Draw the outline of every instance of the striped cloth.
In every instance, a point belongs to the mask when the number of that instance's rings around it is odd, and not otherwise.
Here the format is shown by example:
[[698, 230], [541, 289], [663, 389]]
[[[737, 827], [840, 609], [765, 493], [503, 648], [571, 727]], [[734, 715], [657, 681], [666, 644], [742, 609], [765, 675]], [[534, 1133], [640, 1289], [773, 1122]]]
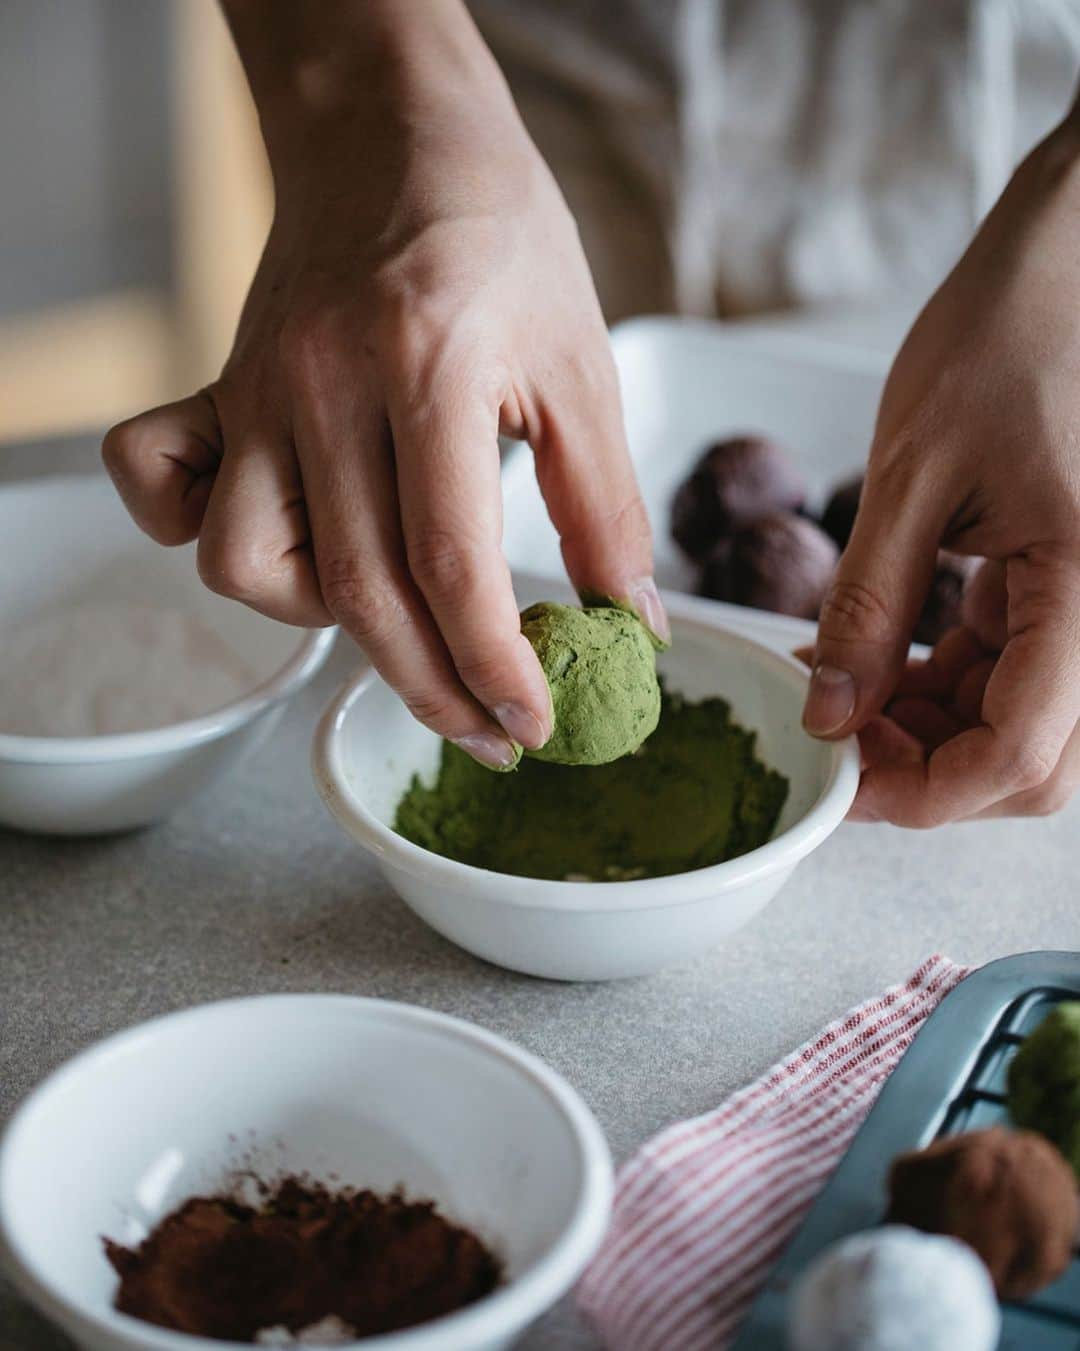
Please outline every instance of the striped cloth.
[[871, 1108], [882, 1085], [935, 1005], [970, 971], [937, 954], [924, 962], [909, 980], [856, 1007], [714, 1111], [670, 1127], [649, 1142], [619, 1172], [611, 1229], [578, 1288], [578, 1304], [606, 1347], [620, 1351], [720, 1351], [730, 1343], [753, 1298]]

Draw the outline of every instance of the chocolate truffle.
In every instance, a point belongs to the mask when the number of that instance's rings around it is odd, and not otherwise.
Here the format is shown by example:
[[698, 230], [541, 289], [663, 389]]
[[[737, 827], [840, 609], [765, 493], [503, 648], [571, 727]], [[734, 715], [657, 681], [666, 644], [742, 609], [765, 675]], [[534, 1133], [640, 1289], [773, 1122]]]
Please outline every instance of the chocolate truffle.
[[939, 550], [933, 580], [913, 635], [914, 641], [933, 645], [950, 629], [961, 623], [962, 598], [966, 581], [977, 565], [977, 560], [945, 550]]
[[968, 1246], [949, 1237], [927, 1235], [907, 1227], [893, 1225], [851, 1236], [830, 1247], [811, 1264], [796, 1287], [789, 1303], [788, 1336], [792, 1351], [996, 1351], [1001, 1320], [990, 1277], [983, 1264]]
[[806, 619], [816, 619], [839, 557], [835, 544], [813, 521], [787, 512], [776, 512], [764, 517], [715, 546], [705, 563], [700, 591], [708, 597]]
[[1080, 1178], [1080, 1001], [1067, 1001], [1059, 1004], [1024, 1042], [1008, 1069], [1008, 1109], [1017, 1125], [1041, 1132], [1062, 1152], [1076, 1175]]
[[707, 449], [673, 498], [671, 521], [672, 536], [692, 560], [701, 561], [720, 539], [770, 512], [799, 510], [805, 499], [805, 485], [778, 444], [761, 436], [745, 435], [718, 442]]
[[1071, 1168], [1055, 1147], [1039, 1134], [1028, 1131], [1013, 1132], [998, 1127], [940, 1139], [925, 1149], [899, 1156], [893, 1163], [889, 1178], [890, 1204], [887, 1220], [933, 1233], [946, 1234], [968, 1243], [985, 1262], [1000, 1298], [1023, 1299], [1061, 1276], [1070, 1261], [1080, 1215], [1080, 1202]]
[[837, 486], [826, 504], [821, 520], [822, 527], [842, 551], [846, 547], [851, 535], [858, 507], [865, 476], [861, 474]]
[[[933, 645], [950, 629], [961, 623], [961, 603], [966, 581], [974, 569], [976, 560], [940, 549], [930, 590], [913, 634], [913, 641]], [[860, 475], [839, 485], [828, 500], [821, 519], [822, 528], [842, 550], [846, 548], [851, 536], [865, 477]]]

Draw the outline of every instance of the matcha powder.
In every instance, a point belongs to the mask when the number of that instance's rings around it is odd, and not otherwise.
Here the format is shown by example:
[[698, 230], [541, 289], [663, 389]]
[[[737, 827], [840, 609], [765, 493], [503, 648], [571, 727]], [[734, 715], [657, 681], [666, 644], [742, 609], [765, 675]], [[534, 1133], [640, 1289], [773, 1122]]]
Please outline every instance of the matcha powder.
[[498, 872], [546, 879], [609, 881], [668, 875], [700, 868], [741, 855], [769, 840], [787, 795], [787, 779], [762, 764], [754, 754], [755, 737], [732, 720], [727, 702], [714, 698], [695, 703], [665, 692], [658, 728], [635, 754], [600, 766], [568, 766], [526, 758], [515, 773], [497, 776], [445, 742], [437, 778], [429, 787], [416, 777], [398, 805], [394, 828], [413, 843], [457, 861]]

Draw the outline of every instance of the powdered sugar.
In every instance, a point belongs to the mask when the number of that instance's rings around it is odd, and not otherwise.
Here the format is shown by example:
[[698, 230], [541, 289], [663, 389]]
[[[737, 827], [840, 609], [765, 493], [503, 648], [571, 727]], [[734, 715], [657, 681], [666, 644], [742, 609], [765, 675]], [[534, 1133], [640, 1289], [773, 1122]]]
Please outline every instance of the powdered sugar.
[[188, 719], [221, 708], [259, 683], [254, 669], [220, 635], [189, 611], [144, 602], [112, 600], [91, 602], [50, 611], [0, 634], [0, 732], [45, 736], [86, 736], [152, 729]]

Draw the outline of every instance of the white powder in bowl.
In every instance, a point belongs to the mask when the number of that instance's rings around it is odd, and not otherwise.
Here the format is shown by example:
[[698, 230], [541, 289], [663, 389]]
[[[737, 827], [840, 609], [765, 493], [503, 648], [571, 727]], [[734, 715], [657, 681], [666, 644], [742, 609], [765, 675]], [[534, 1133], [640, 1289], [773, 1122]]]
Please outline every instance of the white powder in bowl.
[[256, 672], [223, 638], [194, 615], [183, 610], [130, 601], [103, 601], [62, 608], [9, 628], [0, 636], [0, 732], [41, 736], [87, 736], [153, 729], [209, 713], [249, 691], [260, 681]]
[[356, 1339], [355, 1330], [335, 1315], [328, 1315], [318, 1323], [309, 1326], [294, 1336], [284, 1327], [265, 1329], [256, 1334], [256, 1343], [261, 1346], [282, 1347], [307, 1346], [314, 1347], [330, 1347], [344, 1345]]

